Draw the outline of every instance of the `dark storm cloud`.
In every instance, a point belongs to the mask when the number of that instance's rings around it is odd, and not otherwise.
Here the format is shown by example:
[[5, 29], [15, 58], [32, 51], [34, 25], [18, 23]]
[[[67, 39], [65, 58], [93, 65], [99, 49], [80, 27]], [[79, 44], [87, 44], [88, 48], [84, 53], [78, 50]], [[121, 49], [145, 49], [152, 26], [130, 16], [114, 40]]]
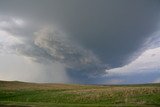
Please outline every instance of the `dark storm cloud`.
[[[90, 81], [98, 82], [98, 78], [94, 80], [90, 79], [88, 75], [95, 76], [93, 75], [104, 74], [103, 70], [106, 68], [113, 68], [121, 66], [134, 60], [127, 60], [135, 52], [141, 48], [143, 40], [148, 37], [157, 30], [157, 24], [159, 20], [160, 16], [160, 1], [158, 0], [103, 0], [97, 1], [99, 0], [34, 0], [30, 1], [24, 0], [0, 0], [0, 14], [9, 17], [17, 17], [22, 19], [26, 21], [28, 28], [5, 29], [8, 31], [19, 35], [18, 38], [22, 38], [25, 44], [20, 44], [14, 45], [13, 49], [17, 50], [17, 52], [23, 55], [30, 57], [38, 62], [57, 61], [63, 63], [67, 66], [67, 72], [69, 76], [78, 81], [80, 81], [85, 78], [83, 82]], [[41, 29], [44, 25], [57, 26], [55, 27], [61, 30], [55, 30], [51, 31], [46, 29]], [[60, 31], [65, 32], [68, 38], [54, 35], [59, 35]], [[138, 53], [135, 58], [140, 55], [144, 51]], [[34, 36], [32, 32], [36, 32]]]
[[[57, 30], [53, 30], [53, 28], [45, 28], [35, 33], [36, 37], [34, 41], [34, 44], [39, 47], [39, 48], [44, 50], [48, 55], [52, 57], [52, 59], [51, 60], [60, 62], [65, 64], [67, 68], [77, 70], [80, 72], [78, 73], [82, 73], [82, 71], [87, 74], [89, 73], [91, 75], [96, 75], [93, 73], [99, 72], [101, 75], [103, 65], [99, 59], [92, 53], [92, 51], [85, 49], [80, 46], [72, 41], [68, 40], [63, 33]], [[104, 72], [104, 67], [103, 70]]]
[[[1, 38], [0, 45], [1, 51], [8, 51], [8, 53], [12, 53], [25, 56], [30, 58], [32, 60], [42, 64], [47, 65], [51, 63], [60, 63], [64, 65], [67, 71], [69, 70], [69, 72], [72, 70], [78, 74], [80, 73], [83, 75], [90, 77], [100, 75], [105, 72], [104, 64], [99, 60], [93, 52], [80, 46], [80, 45], [71, 40], [60, 30], [55, 27], [47, 26], [44, 27], [37, 31], [32, 32], [32, 37], [28, 35], [23, 35], [23, 30], [19, 31], [21, 29], [17, 29], [17, 27], [20, 27], [24, 29], [25, 23], [24, 25], [22, 24], [26, 22], [21, 21], [21, 19], [17, 19], [13, 20], [8, 18], [8, 20], [3, 20], [0, 21], [1, 25], [0, 30], [0, 40]], [[26, 29], [30, 27], [29, 25]], [[21, 22], [22, 23], [17, 23], [17, 22]]]
[[31, 1], [19, 0], [9, 1], [5, 0], [1, 0], [0, 7], [1, 13], [6, 14], [13, 15], [23, 17], [29, 20], [33, 21], [33, 24], [44, 23], [56, 24], [61, 27], [76, 40], [85, 47], [91, 49], [94, 53], [98, 55], [103, 62], [109, 64], [114, 67], [120, 66], [124, 64], [124, 60], [125, 60], [135, 51], [139, 48], [143, 39], [147, 37], [152, 33], [153, 33], [156, 27], [157, 22], [159, 18], [160, 8], [160, 4], [159, 0], [132, 0], [134, 1], [126, 0], [119, 0], [121, 1], [113, 0], [103, 0], [99, 1], [93, 0], [66, 0], [68, 1], [60, 0], [41, 0], [37, 1], [35, 0]]

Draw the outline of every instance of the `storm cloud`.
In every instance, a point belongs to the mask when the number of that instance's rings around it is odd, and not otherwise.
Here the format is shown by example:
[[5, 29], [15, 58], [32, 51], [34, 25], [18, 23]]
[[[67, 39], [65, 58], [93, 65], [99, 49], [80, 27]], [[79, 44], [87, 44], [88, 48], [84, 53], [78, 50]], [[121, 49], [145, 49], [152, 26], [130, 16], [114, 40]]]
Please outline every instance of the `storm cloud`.
[[[15, 55], [19, 57], [25, 57], [25, 59], [30, 60], [32, 63], [37, 64], [34, 69], [40, 66], [39, 73], [34, 75], [44, 75], [44, 71], [47, 74], [44, 81], [53, 82], [57, 82], [56, 80], [60, 82], [83, 83], [127, 83], [127, 81], [133, 82], [136, 73], [132, 74], [134, 72], [139, 72], [139, 69], [132, 69], [137, 67], [139, 64], [139, 68], [145, 67], [144, 63], [146, 60], [141, 61], [146, 58], [148, 62], [157, 67], [155, 57], [159, 58], [158, 54], [159, 52], [159, 35], [160, 17], [160, 0], [135, 0], [131, 1], [125, 0], [103, 0], [99, 1], [95, 0], [37, 0], [30, 1], [20, 0], [0, 0], [0, 53], [4, 55]], [[150, 72], [154, 71], [156, 75], [154, 67], [151, 67], [154, 69], [146, 68]], [[55, 75], [59, 75], [58, 77], [66, 79], [59, 80]], [[152, 77], [150, 80], [144, 80], [143, 82], [153, 81]], [[21, 70], [17, 64], [17, 71]], [[126, 80], [123, 77], [127, 75], [128, 76]], [[52, 75], [55, 79], [45, 79], [48, 78], [52, 78]], [[154, 57], [150, 57], [150, 53]], [[28, 73], [32, 73], [31, 69]], [[5, 75], [4, 71], [2, 75]], [[32, 81], [37, 81], [37, 79]], [[0, 70], [4, 70], [4, 68]]]
[[[1, 39], [1, 53], [5, 53], [12, 54], [20, 55], [26, 57], [30, 60], [48, 66], [49, 65], [53, 66], [58, 64], [56, 63], [59, 63], [60, 67], [64, 68], [63, 71], [67, 76], [67, 71], [69, 74], [70, 70], [71, 70], [77, 73], [77, 75], [80, 74], [85, 75], [88, 77], [95, 77], [99, 75], [99, 76], [105, 73], [105, 66], [91, 50], [87, 49], [84, 48], [70, 39], [61, 31], [54, 27], [49, 26], [45, 26], [37, 31], [33, 32], [32, 36], [32, 40], [31, 37], [27, 37], [27, 35], [24, 35], [20, 36], [21, 32], [18, 32], [17, 27], [22, 27], [21, 24], [22, 24], [21, 19], [16, 19], [12, 20], [13, 18], [10, 19], [1, 21], [0, 37]], [[55, 72], [53, 74], [57, 75]], [[51, 78], [53, 77], [49, 77], [47, 78]], [[52, 72], [52, 70], [49, 71]], [[11, 28], [9, 27], [12, 26]]]

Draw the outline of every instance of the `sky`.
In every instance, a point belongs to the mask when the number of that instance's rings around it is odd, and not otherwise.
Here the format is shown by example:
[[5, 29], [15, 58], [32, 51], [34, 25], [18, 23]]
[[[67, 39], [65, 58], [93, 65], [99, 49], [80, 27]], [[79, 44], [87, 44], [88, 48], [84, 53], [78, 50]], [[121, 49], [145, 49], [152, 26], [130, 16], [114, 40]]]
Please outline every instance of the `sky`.
[[33, 82], [44, 83], [63, 83], [86, 84], [132, 84], [155, 83], [160, 83], [160, 5], [160, 0], [31, 0], [0, 0], [0, 80]]

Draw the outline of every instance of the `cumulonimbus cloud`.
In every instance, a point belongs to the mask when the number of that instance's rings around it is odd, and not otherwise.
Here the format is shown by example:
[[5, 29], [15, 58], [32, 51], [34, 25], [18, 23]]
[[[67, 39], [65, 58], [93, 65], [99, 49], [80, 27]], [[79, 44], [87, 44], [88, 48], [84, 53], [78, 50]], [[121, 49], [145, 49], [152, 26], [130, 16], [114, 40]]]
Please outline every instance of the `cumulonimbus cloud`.
[[[60, 30], [54, 27], [48, 26], [43, 27], [40, 29], [36, 31], [34, 31], [32, 36], [24, 35], [26, 36], [17, 35], [22, 33], [18, 33], [17, 27], [13, 27], [15, 26], [19, 26], [19, 24], [22, 24], [22, 20], [20, 20], [20, 18], [18, 22], [12, 22], [14, 21], [19, 19], [14, 19], [15, 20], [10, 19], [8, 23], [6, 20], [7, 24], [9, 24], [13, 26], [11, 28], [8, 26], [4, 24], [1, 25], [0, 30], [0, 38], [3, 38], [0, 42], [1, 51], [6, 52], [4, 51], [9, 51], [9, 52], [27, 57], [33, 61], [44, 64], [44, 65], [48, 63], [60, 63], [65, 66], [66, 70], [71, 69], [77, 71], [77, 76], [80, 72], [81, 73], [88, 76], [89, 77], [93, 77], [105, 73], [104, 66], [102, 63], [94, 53], [90, 50], [84, 48], [78, 44], [71, 40]], [[32, 38], [33, 39], [28, 39], [28, 38]], [[5, 20], [2, 21], [5, 22]]]
[[[50, 60], [54, 61], [52, 62], [57, 61], [65, 64], [67, 68], [76, 69], [76, 70], [79, 69], [82, 71], [84, 70], [87, 72], [92, 72], [93, 74], [102, 67], [101, 62], [92, 51], [82, 48], [81, 46], [73, 42], [66, 38], [64, 34], [63, 33], [58, 31], [51, 28], [44, 28], [39, 31], [35, 33], [35, 37], [36, 35], [34, 42], [36, 46], [44, 50], [48, 55], [52, 57], [52, 59]], [[100, 71], [97, 72], [101, 73]], [[98, 69], [95, 69], [96, 68]]]

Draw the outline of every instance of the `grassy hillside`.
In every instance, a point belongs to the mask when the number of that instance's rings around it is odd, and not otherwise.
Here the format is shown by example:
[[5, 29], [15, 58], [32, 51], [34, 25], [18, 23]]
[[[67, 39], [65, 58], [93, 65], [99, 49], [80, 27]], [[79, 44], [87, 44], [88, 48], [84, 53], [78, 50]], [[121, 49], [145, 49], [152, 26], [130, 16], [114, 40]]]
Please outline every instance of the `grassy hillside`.
[[29, 83], [19, 82], [13, 81], [15, 82], [0, 81], [0, 107], [11, 107], [8, 105], [16, 105], [15, 107], [19, 106], [40, 107], [97, 107], [118, 106], [154, 106], [160, 106], [160, 84], [137, 85], [111, 86], [107, 86], [85, 85], [80, 85], [58, 84], [43, 84]]

